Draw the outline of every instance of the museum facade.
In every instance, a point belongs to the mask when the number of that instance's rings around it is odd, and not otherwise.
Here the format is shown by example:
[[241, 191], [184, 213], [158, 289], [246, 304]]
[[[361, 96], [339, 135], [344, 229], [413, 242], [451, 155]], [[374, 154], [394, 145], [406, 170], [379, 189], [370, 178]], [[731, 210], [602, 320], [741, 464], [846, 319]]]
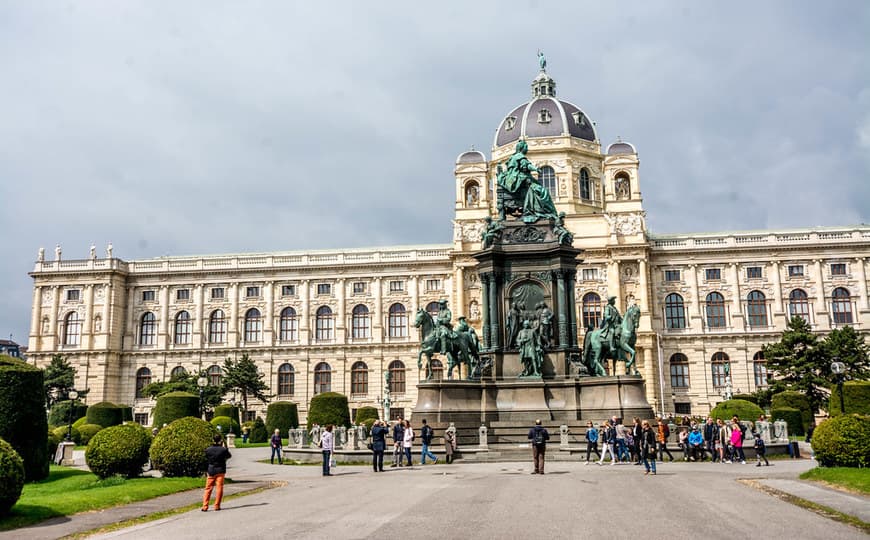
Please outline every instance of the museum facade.
[[[207, 371], [210, 384], [219, 384], [224, 360], [246, 354], [255, 361], [276, 399], [298, 402], [301, 420], [313, 395], [331, 390], [347, 395], [352, 407], [382, 406], [388, 372], [391, 416], [407, 415], [413, 409], [423, 371], [418, 368], [419, 332], [413, 325], [419, 309], [435, 316], [439, 299], [447, 299], [456, 319], [462, 314], [480, 334], [482, 290], [474, 253], [480, 251], [485, 218], [498, 216], [500, 203], [493, 179], [520, 139], [528, 142], [528, 155], [581, 252], [573, 287], [577, 336], [598, 325], [608, 296], [615, 296], [620, 313], [634, 303], [642, 310], [637, 338], [637, 363], [645, 382], [648, 401], [658, 413], [705, 414], [728, 392], [747, 394], [767, 385], [767, 368], [760, 347], [777, 339], [791, 316], [804, 317], [819, 334], [847, 324], [866, 334], [870, 317], [867, 280], [870, 225], [742, 232], [658, 235], [648, 230], [641, 193], [638, 152], [632, 144], [620, 140], [603, 149], [593, 123], [580, 107], [556, 97], [556, 83], [543, 68], [531, 83], [531, 99], [508, 112], [497, 128], [490, 157], [474, 150], [460, 154], [455, 163], [455, 208], [452, 244], [161, 258], [125, 261], [112, 256], [111, 246], [101, 258], [93, 247], [87, 259], [65, 260], [57, 248], [54, 260], [46, 260], [42, 249], [31, 275], [34, 281], [28, 360], [43, 368], [59, 353], [77, 367], [77, 387], [90, 389], [88, 400], [132, 404], [137, 421], [148, 425], [154, 402], [140, 391], [149, 382], [166, 380], [179, 371]], [[250, 414], [264, 414], [265, 404], [249, 402]], [[436, 360], [434, 377], [444, 376], [444, 366]]]

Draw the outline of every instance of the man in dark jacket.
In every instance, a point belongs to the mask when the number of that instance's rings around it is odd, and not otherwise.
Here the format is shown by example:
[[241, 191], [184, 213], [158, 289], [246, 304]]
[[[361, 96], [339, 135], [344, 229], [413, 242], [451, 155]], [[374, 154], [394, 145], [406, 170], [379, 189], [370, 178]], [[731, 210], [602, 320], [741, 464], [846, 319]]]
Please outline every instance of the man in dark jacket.
[[393, 452], [393, 462], [390, 467], [402, 467], [404, 432], [404, 422], [402, 418], [399, 418], [397, 422], [394, 424], [392, 434], [394, 447]]
[[385, 422], [380, 421], [376, 421], [373, 425], [371, 432], [373, 459], [373, 466], [374, 472], [383, 472], [383, 461], [386, 444], [386, 437], [389, 432]]
[[274, 464], [274, 458], [277, 456], [279, 464], [282, 464], [282, 457], [281, 452], [282, 446], [282, 442], [279, 429], [275, 429], [270, 441], [272, 451], [270, 459], [270, 464]]
[[528, 438], [531, 442], [533, 453], [534, 470], [531, 474], [544, 474], [544, 467], [546, 443], [550, 437], [548, 432], [541, 424], [541, 420], [537, 419], [533, 428], [529, 430]]
[[429, 448], [431, 444], [434, 435], [434, 431], [427, 423], [427, 419], [422, 419], [421, 438], [422, 442], [421, 459], [421, 464], [425, 465], [426, 461], [426, 457], [429, 457], [433, 463], [437, 463], [437, 457], [433, 454], [431, 452]]
[[224, 445], [221, 434], [216, 434], [213, 439], [213, 445], [208, 447], [205, 451], [208, 464], [207, 479], [203, 500], [203, 505], [201, 509], [204, 512], [208, 511], [212, 490], [215, 489], [215, 499], [214, 508], [216, 511], [221, 510], [221, 505], [226, 468], [226, 461], [232, 457], [229, 451]]

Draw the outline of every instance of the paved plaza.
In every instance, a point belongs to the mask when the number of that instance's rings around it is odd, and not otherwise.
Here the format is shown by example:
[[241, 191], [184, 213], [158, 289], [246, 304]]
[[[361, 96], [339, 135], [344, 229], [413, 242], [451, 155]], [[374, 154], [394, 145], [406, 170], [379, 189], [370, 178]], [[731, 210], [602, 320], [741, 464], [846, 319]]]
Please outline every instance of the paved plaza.
[[[580, 463], [550, 463], [544, 476], [530, 474], [530, 463], [491, 463], [415, 466], [410, 469], [389, 469], [380, 475], [363, 466], [339, 466], [334, 477], [322, 477], [318, 466], [273, 466], [255, 462], [268, 456], [268, 449], [235, 450], [229, 477], [285, 481], [285, 486], [225, 502], [223, 511], [203, 513], [197, 510], [104, 535], [97, 538], [151, 539], [248, 538], [535, 538], [702, 538], [707, 539], [762, 538], [867, 538], [861, 531], [785, 502], [737, 481], [744, 478], [793, 479], [816, 464], [812, 460], [778, 461], [771, 467], [680, 462], [659, 464], [658, 476], [644, 476], [642, 468], [633, 465], [599, 466]], [[189, 496], [196, 503], [198, 493]]]

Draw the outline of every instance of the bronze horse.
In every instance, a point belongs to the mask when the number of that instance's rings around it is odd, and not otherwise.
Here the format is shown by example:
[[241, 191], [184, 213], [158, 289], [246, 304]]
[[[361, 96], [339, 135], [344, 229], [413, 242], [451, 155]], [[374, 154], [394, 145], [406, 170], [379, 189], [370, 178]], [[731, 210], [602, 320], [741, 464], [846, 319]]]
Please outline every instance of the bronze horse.
[[418, 309], [415, 319], [414, 326], [422, 329], [421, 349], [418, 355], [418, 368], [422, 368], [422, 358], [425, 353], [427, 358], [426, 373], [426, 380], [431, 380], [432, 375], [431, 364], [432, 356], [436, 353], [444, 354], [448, 361], [447, 379], [453, 379], [452, 372], [455, 367], [459, 369], [459, 378], [461, 378], [461, 364], [466, 363], [467, 379], [471, 379], [474, 368], [478, 361], [478, 353], [476, 345], [471, 335], [463, 332], [454, 332], [449, 340], [449, 351], [440, 351], [440, 341], [435, 334], [435, 324], [428, 312], [423, 309]]
[[632, 305], [626, 312], [622, 321], [619, 335], [614, 340], [617, 350], [610, 350], [606, 340], [601, 339], [602, 329], [588, 330], [584, 339], [584, 361], [590, 373], [596, 376], [607, 375], [601, 361], [610, 359], [614, 361], [613, 373], [615, 374], [617, 361], [626, 361], [626, 374], [640, 375], [635, 365], [636, 353], [634, 348], [636, 341], [636, 330], [639, 324], [640, 311], [637, 305]]

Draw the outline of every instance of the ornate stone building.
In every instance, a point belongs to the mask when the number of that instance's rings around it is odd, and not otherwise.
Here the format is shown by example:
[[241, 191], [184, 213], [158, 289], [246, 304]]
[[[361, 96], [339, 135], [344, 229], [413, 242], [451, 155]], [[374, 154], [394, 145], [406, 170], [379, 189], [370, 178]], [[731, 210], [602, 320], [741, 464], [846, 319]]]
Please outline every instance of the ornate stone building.
[[578, 334], [599, 322], [604, 301], [613, 294], [622, 313], [633, 302], [641, 308], [637, 358], [655, 411], [702, 414], [715, 405], [726, 391], [751, 392], [766, 385], [767, 371], [759, 351], [763, 343], [776, 340], [790, 316], [804, 316], [819, 333], [846, 324], [866, 333], [870, 313], [867, 279], [870, 226], [754, 232], [657, 235], [647, 230], [641, 191], [638, 153], [633, 145], [619, 140], [603, 150], [593, 123], [581, 108], [556, 97], [556, 83], [543, 69], [531, 83], [532, 99], [511, 110], [497, 127], [490, 158], [478, 150], [461, 153], [455, 164], [456, 195], [453, 244], [342, 250], [160, 258], [125, 262], [111, 255], [98, 259], [93, 248], [89, 260], [62, 260], [59, 247], [52, 262], [40, 255], [32, 273], [34, 286], [29, 359], [43, 367], [55, 353], [64, 354], [78, 369], [78, 386], [90, 388], [89, 400], [132, 404], [139, 421], [148, 424], [153, 403], [138, 391], [148, 382], [168, 379], [175, 370], [208, 371], [212, 383], [218, 383], [223, 359], [248, 354], [258, 365], [276, 398], [297, 401], [304, 419], [311, 396], [331, 389], [348, 395], [353, 408], [382, 405], [384, 373], [390, 371], [393, 415], [407, 414], [413, 407], [421, 371], [417, 366], [419, 334], [412, 324], [419, 308], [434, 314], [439, 298], [449, 298], [455, 318], [462, 314], [480, 331], [482, 290], [471, 254], [479, 250], [484, 217], [497, 215], [498, 204], [493, 179], [520, 139], [528, 141], [530, 158], [583, 253], [574, 288]]

